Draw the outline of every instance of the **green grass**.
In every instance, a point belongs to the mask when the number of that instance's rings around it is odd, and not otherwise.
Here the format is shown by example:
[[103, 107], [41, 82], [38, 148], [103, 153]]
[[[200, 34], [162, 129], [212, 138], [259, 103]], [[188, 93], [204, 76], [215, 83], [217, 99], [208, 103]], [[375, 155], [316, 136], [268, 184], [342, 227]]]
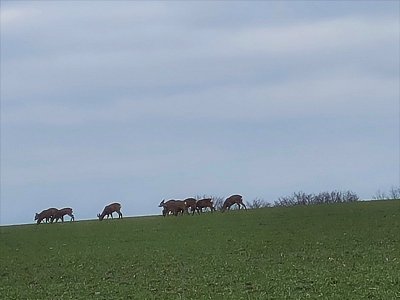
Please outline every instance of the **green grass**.
[[72, 223], [32, 225], [1, 227], [0, 248], [0, 299], [308, 299], [400, 299], [400, 201], [376, 201], [345, 204], [282, 208], [270, 208], [253, 210], [209, 213], [199, 216], [126, 218], [122, 220], [86, 221]]

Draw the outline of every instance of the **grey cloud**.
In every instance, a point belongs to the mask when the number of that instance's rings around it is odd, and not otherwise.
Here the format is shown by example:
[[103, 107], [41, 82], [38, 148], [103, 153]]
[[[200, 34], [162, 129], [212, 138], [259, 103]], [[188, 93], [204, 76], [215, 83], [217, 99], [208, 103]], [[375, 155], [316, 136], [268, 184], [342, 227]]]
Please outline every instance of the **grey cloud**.
[[204, 118], [208, 120], [238, 120], [259, 121], [265, 119], [275, 119], [319, 115], [354, 116], [354, 111], [360, 117], [384, 117], [392, 114], [394, 102], [399, 85], [397, 80], [364, 77], [356, 73], [349, 77], [342, 72], [338, 74], [334, 74], [325, 78], [312, 78], [276, 84], [262, 85], [231, 85], [213, 88], [206, 88], [200, 91], [178, 93], [167, 96], [113, 99], [105, 104], [100, 103], [89, 108], [83, 107], [78, 103], [68, 104], [49, 103], [17, 106], [8, 109], [8, 113], [4, 117], [4, 123], [35, 123], [61, 125], [71, 125], [98, 122], [125, 123], [146, 118], [154, 120], [177, 119], [187, 119], [200, 120]]

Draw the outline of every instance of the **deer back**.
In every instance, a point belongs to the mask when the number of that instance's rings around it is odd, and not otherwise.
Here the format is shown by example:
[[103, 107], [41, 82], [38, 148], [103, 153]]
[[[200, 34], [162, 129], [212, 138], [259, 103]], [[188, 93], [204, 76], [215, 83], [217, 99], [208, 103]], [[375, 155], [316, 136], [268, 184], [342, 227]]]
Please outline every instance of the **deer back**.
[[186, 207], [189, 208], [189, 207], [194, 208], [196, 207], [196, 203], [197, 203], [196, 199], [192, 198], [188, 198], [184, 200], [185, 202]]
[[196, 206], [200, 208], [207, 207], [213, 207], [213, 200], [210, 198], [206, 198], [204, 199], [198, 200], [196, 204]]
[[36, 219], [38, 224], [44, 219], [51, 218], [57, 215], [58, 209], [54, 208], [49, 208], [47, 209], [42, 211], [38, 214], [35, 215], [35, 221]]
[[233, 195], [229, 197], [228, 197], [225, 201], [223, 205], [223, 209], [227, 208], [231, 206], [236, 203], [238, 203], [236, 204], [242, 203], [242, 196], [240, 195]]
[[121, 204], [119, 203], [113, 203], [106, 206], [105, 207], [102, 212], [102, 213], [97, 215], [99, 219], [99, 220], [103, 220], [103, 219], [105, 216], [106, 215], [112, 214], [114, 212], [120, 212], [121, 206]]

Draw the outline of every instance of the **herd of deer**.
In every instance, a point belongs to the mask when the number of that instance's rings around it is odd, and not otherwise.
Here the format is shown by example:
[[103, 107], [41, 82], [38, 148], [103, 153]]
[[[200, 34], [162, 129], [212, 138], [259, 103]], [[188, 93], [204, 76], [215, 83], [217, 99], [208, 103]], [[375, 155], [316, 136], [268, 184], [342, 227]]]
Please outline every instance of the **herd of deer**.
[[[210, 198], [208, 198], [197, 200], [194, 198], [188, 198], [184, 200], [169, 200], [167, 201], [163, 200], [158, 206], [163, 208], [162, 213], [164, 217], [170, 214], [177, 216], [179, 213], [183, 214], [184, 212], [189, 213], [195, 214], [196, 210], [199, 215], [203, 211], [203, 207], [205, 209], [210, 208], [211, 212], [215, 211], [213, 200]], [[221, 211], [223, 212], [227, 209], [229, 210], [232, 205], [236, 204], [240, 210], [241, 206], [247, 209], [244, 203], [241, 195], [232, 195], [225, 200], [222, 207]]]
[[[188, 198], [184, 200], [169, 200], [167, 201], [163, 200], [158, 206], [163, 208], [162, 213], [164, 217], [170, 214], [177, 216], [179, 213], [183, 214], [184, 212], [189, 213], [189, 209], [193, 216], [196, 211], [199, 215], [205, 209], [209, 208], [212, 213], [215, 209], [212, 198], [208, 198], [197, 200], [194, 198]], [[68, 214], [71, 218], [70, 221], [75, 220], [72, 208], [64, 208], [60, 209], [54, 208], [50, 208], [35, 214], [35, 220], [39, 225], [44, 219], [46, 223], [51, 222], [49, 223], [57, 222], [60, 218], [63, 223], [64, 221], [64, 216]], [[118, 214], [118, 218], [122, 218], [121, 208], [121, 204], [117, 203], [112, 203], [104, 208], [101, 214], [96, 215], [101, 222], [105, 216], [113, 218], [114, 211]], [[246, 209], [247, 209], [244, 203], [241, 195], [232, 195], [224, 201], [221, 211], [229, 210], [232, 205], [236, 204], [240, 210], [242, 205]]]
[[[35, 216], [35, 220], [39, 225], [44, 219], [48, 224], [48, 222], [53, 223], [54, 219], [57, 222], [60, 218], [63, 223], [64, 221], [64, 216], [68, 214], [71, 218], [70, 221], [73, 221], [75, 219], [74, 217], [72, 208], [64, 208], [62, 209], [50, 208], [38, 213], [37, 212]], [[110, 214], [113, 219], [113, 213], [117, 211], [119, 218], [122, 218], [121, 208], [121, 204], [117, 203], [113, 203], [106, 206], [101, 214], [97, 214], [98, 220], [102, 221], [106, 215], [109, 219]]]

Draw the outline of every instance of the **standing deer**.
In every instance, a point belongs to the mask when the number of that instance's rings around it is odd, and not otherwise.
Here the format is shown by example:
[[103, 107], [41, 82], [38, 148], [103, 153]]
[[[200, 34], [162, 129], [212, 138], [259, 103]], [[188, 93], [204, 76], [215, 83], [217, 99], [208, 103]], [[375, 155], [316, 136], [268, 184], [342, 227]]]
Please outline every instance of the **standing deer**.
[[165, 200], [162, 200], [159, 205], [159, 207], [163, 207], [163, 209], [162, 213], [164, 217], [167, 216], [170, 212], [174, 215], [177, 216], [180, 211], [183, 216], [183, 213], [187, 210], [185, 202], [186, 201], [180, 200], [168, 200], [166, 203]]
[[119, 203], [113, 203], [104, 207], [102, 214], [97, 214], [97, 216], [101, 222], [107, 214], [107, 220], [109, 217], [110, 214], [112, 219], [113, 219], [113, 213], [116, 212], [117, 212], [119, 216], [118, 218], [122, 218], [121, 208], [121, 204]]
[[230, 207], [235, 204], [237, 204], [240, 210], [241, 204], [247, 211], [247, 209], [244, 203], [241, 195], [233, 195], [229, 197], [225, 200], [221, 210], [223, 213], [226, 209], [230, 210]]
[[74, 221], [74, 217], [72, 208], [63, 208], [59, 210], [58, 209], [54, 217], [56, 224], [57, 222], [60, 218], [63, 223], [64, 221], [64, 217], [65, 215], [69, 215], [71, 217], [70, 221]]
[[45, 219], [47, 224], [49, 220], [53, 223], [54, 218], [58, 210], [55, 208], [48, 208], [48, 209], [41, 211], [43, 212], [37, 213], [36, 212], [35, 216], [34, 220], [38, 222], [36, 223], [39, 224]]
[[189, 208], [192, 213], [193, 216], [196, 210], [196, 204], [197, 200], [194, 198], [188, 198], [184, 200], [185, 202], [185, 206], [188, 213], [189, 213]]
[[198, 212], [198, 213], [202, 212], [202, 209], [207, 207], [211, 209], [211, 212], [215, 211], [214, 205], [213, 204], [213, 200], [210, 198], [206, 198], [204, 199], [198, 200], [196, 204], [196, 208]]

